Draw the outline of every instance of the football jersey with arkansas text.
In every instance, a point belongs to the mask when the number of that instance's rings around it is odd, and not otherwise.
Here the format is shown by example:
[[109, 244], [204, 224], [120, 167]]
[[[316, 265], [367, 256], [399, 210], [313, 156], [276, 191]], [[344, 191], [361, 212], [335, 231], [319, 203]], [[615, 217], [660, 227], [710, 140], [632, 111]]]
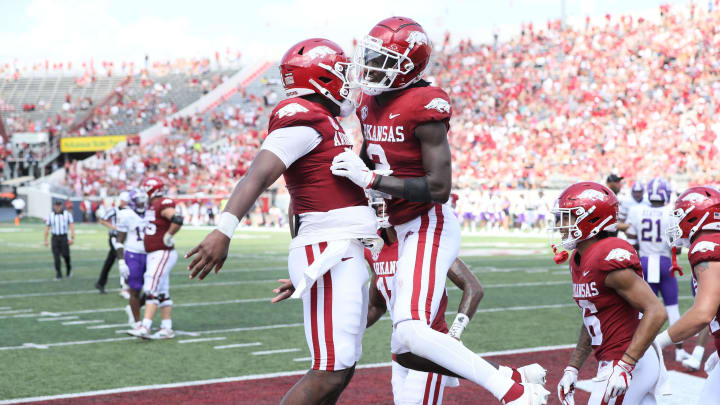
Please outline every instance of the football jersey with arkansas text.
[[[381, 105], [377, 103], [376, 96], [364, 95], [360, 106], [355, 110], [360, 121], [367, 155], [375, 164], [375, 169], [391, 169], [394, 177], [402, 178], [421, 177], [426, 175], [419, 141], [415, 135], [415, 128], [421, 124], [431, 122], [443, 122], [449, 130], [449, 123], [452, 113], [449, 96], [442, 89], [432, 86], [416, 86], [393, 92], [394, 96]], [[388, 204], [389, 220], [391, 224], [398, 225], [407, 222], [428, 211], [435, 203], [412, 202], [401, 198], [393, 197]]]
[[623, 298], [611, 288], [605, 286], [605, 279], [612, 271], [631, 269], [642, 278], [642, 269], [640, 261], [634, 249], [627, 241], [614, 237], [609, 237], [598, 241], [585, 250], [581, 257], [576, 250], [569, 261], [573, 285], [573, 297], [583, 313], [583, 321], [589, 333], [596, 358], [601, 361], [619, 360], [630, 343], [639, 323], [639, 313]]
[[[697, 280], [695, 270], [695, 266], [703, 262], [716, 262], [720, 261], [720, 233], [716, 232], [701, 235], [690, 245], [688, 257], [693, 271], [693, 279]], [[716, 350], [720, 353], [720, 308], [717, 309], [716, 315], [709, 325], [710, 331], [714, 338]]]
[[175, 208], [175, 203], [171, 198], [165, 197], [156, 197], [150, 202], [149, 207], [146, 211], [144, 217], [147, 223], [144, 240], [145, 249], [147, 253], [160, 250], [173, 250], [174, 246], [168, 247], [164, 244], [163, 239], [164, 234], [168, 231], [171, 222], [160, 214], [165, 208]]
[[353, 148], [352, 138], [346, 135], [339, 123], [324, 106], [296, 97], [281, 101], [270, 114], [268, 133], [272, 133], [276, 129], [301, 126], [313, 128], [322, 138], [319, 144], [308, 153], [298, 159], [286, 169], [283, 175], [290, 195], [293, 213], [298, 214], [309, 212], [325, 212], [340, 208], [367, 205], [367, 200], [363, 191], [348, 179], [333, 175], [330, 170], [333, 158], [348, 148]]

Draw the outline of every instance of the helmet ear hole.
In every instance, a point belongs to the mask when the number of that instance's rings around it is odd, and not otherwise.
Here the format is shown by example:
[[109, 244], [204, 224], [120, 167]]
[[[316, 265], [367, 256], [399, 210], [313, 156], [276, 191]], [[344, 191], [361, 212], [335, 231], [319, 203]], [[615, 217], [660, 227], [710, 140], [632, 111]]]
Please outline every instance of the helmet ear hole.
[[597, 222], [600, 219], [597, 217], [595, 217], [589, 220], [589, 222], [593, 224]]
[[688, 219], [687, 222], [693, 224], [691, 223], [695, 223], [697, 221], [697, 217], [692, 217]]
[[331, 82], [332, 80], [333, 79], [323, 76], [319, 77], [318, 79], [321, 81], [326, 84]]
[[304, 46], [303, 48], [302, 46], [298, 52], [299, 55], [303, 55], [304, 50]]

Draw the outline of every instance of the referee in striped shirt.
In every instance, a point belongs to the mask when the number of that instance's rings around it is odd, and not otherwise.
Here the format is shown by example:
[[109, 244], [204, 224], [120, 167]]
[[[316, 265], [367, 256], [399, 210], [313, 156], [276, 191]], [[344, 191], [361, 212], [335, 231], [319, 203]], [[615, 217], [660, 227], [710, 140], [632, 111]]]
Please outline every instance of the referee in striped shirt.
[[[56, 200], [53, 207], [53, 212], [50, 213], [46, 219], [46, 226], [44, 234], [44, 245], [48, 247], [48, 233], [52, 232], [51, 248], [53, 255], [56, 274], [56, 280], [62, 279], [60, 256], [64, 258], [67, 270], [67, 277], [71, 277], [71, 264], [69, 246], [72, 244], [75, 237], [75, 228], [71, 214], [64, 210], [62, 201]], [[68, 240], [68, 230], [71, 234]]]

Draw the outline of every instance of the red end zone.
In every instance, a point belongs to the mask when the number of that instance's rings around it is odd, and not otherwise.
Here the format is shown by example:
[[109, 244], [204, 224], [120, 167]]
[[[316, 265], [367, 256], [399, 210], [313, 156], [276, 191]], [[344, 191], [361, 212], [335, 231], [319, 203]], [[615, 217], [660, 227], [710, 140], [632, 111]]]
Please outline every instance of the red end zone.
[[[73, 405], [102, 404], [106, 405], [121, 404], [148, 405], [160, 403], [185, 404], [207, 404], [274, 405], [279, 403], [282, 397], [299, 379], [299, 375], [252, 379], [238, 381], [203, 384], [166, 388], [150, 389], [101, 395], [86, 395], [30, 402], [22, 401], [30, 404]], [[340, 399], [339, 404], [393, 404], [390, 381], [391, 375], [390, 367], [358, 368], [352, 381]], [[486, 356], [485, 358], [507, 365], [516, 367], [537, 362], [549, 369], [546, 387], [551, 393], [549, 404], [557, 404], [556, 387], [573, 349], [562, 348], [538, 351]], [[498, 403], [487, 391], [472, 383], [462, 381], [459, 387], [445, 389], [444, 404], [493, 404]], [[580, 374], [580, 379], [588, 379], [594, 377], [597, 363], [591, 355]], [[674, 362], [674, 352], [672, 348], [665, 349], [666, 364], [670, 370], [684, 371], [679, 364]], [[590, 394], [579, 390], [575, 395], [576, 403], [587, 403]], [[695, 372], [691, 374], [705, 379], [705, 372]], [[686, 343], [686, 348], [694, 347]]]

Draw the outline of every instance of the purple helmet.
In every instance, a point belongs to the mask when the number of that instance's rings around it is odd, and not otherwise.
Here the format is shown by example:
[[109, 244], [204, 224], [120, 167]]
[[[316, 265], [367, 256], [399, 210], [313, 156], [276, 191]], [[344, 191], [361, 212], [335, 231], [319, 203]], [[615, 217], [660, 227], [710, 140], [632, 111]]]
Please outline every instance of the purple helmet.
[[648, 184], [647, 188], [648, 196], [649, 201], [654, 202], [660, 202], [666, 204], [670, 201], [671, 191], [669, 184], [662, 178], [656, 177], [651, 180]]
[[144, 214], [145, 210], [146, 210], [148, 198], [147, 194], [143, 191], [138, 189], [134, 189], [129, 192], [129, 207], [139, 214]]
[[644, 193], [644, 187], [642, 183], [638, 181], [636, 181], [633, 185], [631, 189], [631, 194], [633, 198], [636, 202], [642, 202]]

